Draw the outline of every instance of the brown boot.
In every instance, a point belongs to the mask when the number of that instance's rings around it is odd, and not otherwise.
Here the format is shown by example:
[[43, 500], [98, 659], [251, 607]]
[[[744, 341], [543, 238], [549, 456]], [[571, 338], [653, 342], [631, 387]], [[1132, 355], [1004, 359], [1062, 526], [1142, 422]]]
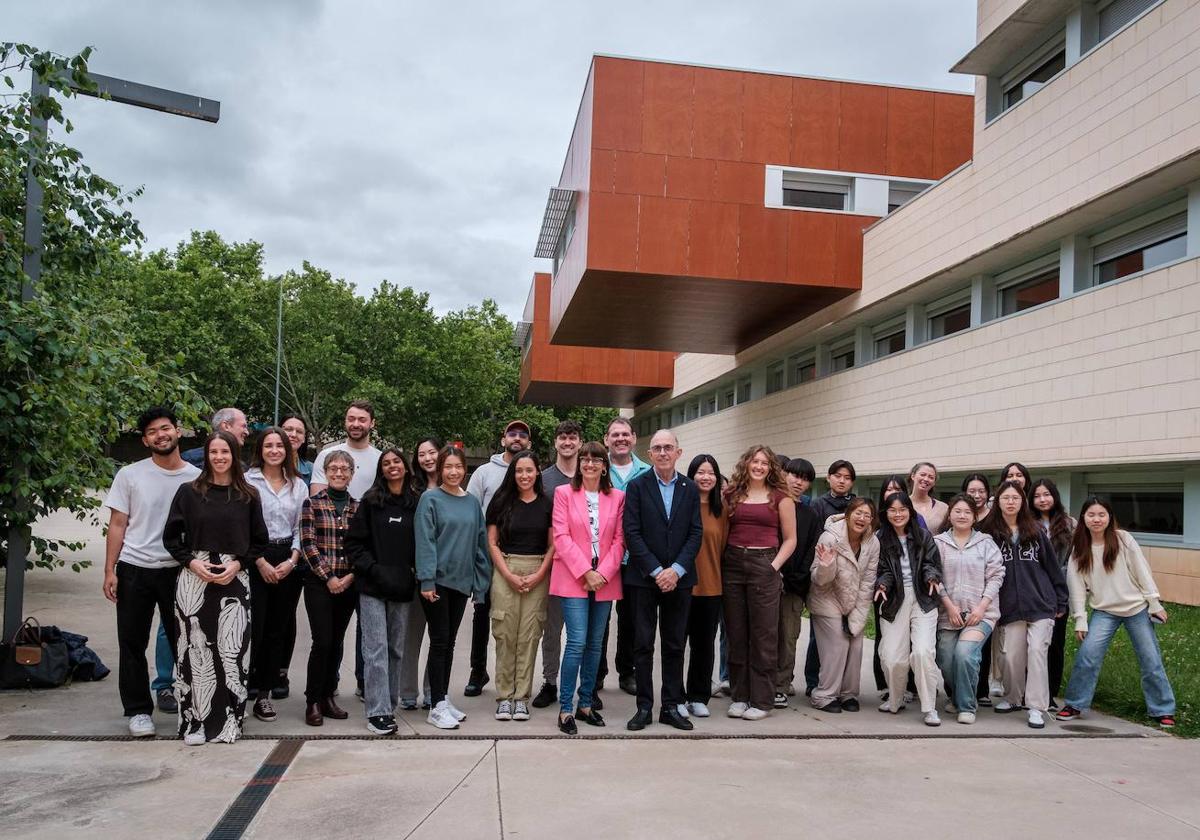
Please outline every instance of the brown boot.
[[323, 725], [324, 720], [322, 712], [322, 704], [318, 703], [308, 703], [306, 706], [305, 723], [311, 726], [319, 726]]
[[349, 716], [348, 712], [339, 707], [333, 697], [327, 697], [321, 704], [320, 709], [324, 716], [337, 720], [346, 720]]

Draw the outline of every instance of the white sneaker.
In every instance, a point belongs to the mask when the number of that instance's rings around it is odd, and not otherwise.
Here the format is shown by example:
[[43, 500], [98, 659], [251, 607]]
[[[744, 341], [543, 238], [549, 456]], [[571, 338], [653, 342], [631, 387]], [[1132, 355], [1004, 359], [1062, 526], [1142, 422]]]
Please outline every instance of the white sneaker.
[[1017, 710], [1019, 707], [1011, 703], [1005, 699], [993, 702], [993, 711], [1000, 713], [1009, 713]]
[[498, 703], [497, 709], [494, 716], [496, 720], [503, 721], [509, 721], [513, 719], [513, 711], [511, 701], [507, 700], [503, 700]]
[[878, 710], [884, 713], [897, 714], [906, 708], [904, 704], [901, 704], [898, 708], [894, 709], [891, 706], [891, 700], [886, 700], [879, 705]]
[[515, 721], [528, 721], [530, 718], [530, 714], [528, 706], [525, 701], [516, 701], [512, 715], [512, 719]]
[[748, 707], [740, 717], [745, 720], [757, 721], [769, 716], [770, 712], [768, 710], [760, 709], [756, 707]]
[[727, 716], [731, 718], [742, 718], [749, 708], [749, 704], [742, 702], [733, 702], [727, 711]]
[[906, 690], [903, 694], [903, 703], [906, 704], [913, 702], [914, 698], [914, 694], [911, 692]]
[[688, 709], [692, 716], [699, 718], [708, 718], [710, 715], [710, 711], [705, 703], [699, 702], [692, 702], [687, 704]]
[[999, 697], [1005, 695], [1005, 690], [1002, 681], [989, 677], [989, 695]]
[[729, 696], [731, 691], [730, 681], [726, 680], [721, 680], [718, 684], [716, 693], [723, 696]]
[[690, 715], [687, 703], [679, 703], [676, 708], [678, 714], [685, 719], [689, 719]]
[[138, 714], [129, 718], [128, 727], [130, 734], [135, 737], [148, 737], [156, 735], [156, 727], [150, 715], [146, 714]]
[[431, 709], [427, 718], [427, 722], [440, 729], [456, 729], [460, 726], [457, 719], [449, 709], [447, 701], [441, 701]]
[[449, 712], [459, 723], [467, 718], [467, 714], [458, 709], [448, 698], [444, 701], [446, 704]]
[[957, 716], [957, 722], [961, 724], [974, 724], [976, 719], [976, 715], [974, 712], [964, 711], [960, 711]]
[[935, 727], [940, 726], [941, 722], [938, 714], [936, 710], [932, 710], [925, 713], [923, 720], [924, 724], [928, 726]]
[[1043, 713], [1038, 710], [1030, 709], [1028, 713], [1028, 727], [1036, 729], [1040, 729], [1044, 728], [1045, 724]]
[[953, 701], [947, 700], [943, 707], [943, 711], [949, 714], [957, 714], [958, 709]]
[[192, 746], [198, 746], [206, 744], [206, 736], [203, 727], [201, 726], [194, 730], [190, 731], [184, 735], [183, 741], [185, 745]]

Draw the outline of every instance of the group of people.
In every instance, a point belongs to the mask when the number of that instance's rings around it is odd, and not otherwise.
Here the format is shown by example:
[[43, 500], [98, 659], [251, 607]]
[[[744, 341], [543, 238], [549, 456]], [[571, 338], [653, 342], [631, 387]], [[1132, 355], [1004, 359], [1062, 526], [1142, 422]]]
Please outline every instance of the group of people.
[[[243, 467], [248, 425], [242, 411], [221, 409], [202, 448], [181, 453], [175, 414], [160, 406], [142, 414], [138, 428], [151, 457], [120, 469], [105, 502], [111, 510], [103, 591], [117, 606], [121, 698], [132, 735], [154, 735], [153, 708], [176, 713], [179, 734], [188, 745], [238, 739], [249, 701], [258, 720], [276, 720], [272, 699], [287, 697], [299, 599], [303, 597], [312, 637], [304, 690], [306, 724], [349, 717], [337, 700], [345, 637], [356, 614], [355, 677], [371, 733], [395, 734], [397, 710], [427, 709], [429, 725], [454, 730], [467, 717], [449, 697], [455, 642], [469, 602], [473, 605], [469, 676], [463, 694], [477, 697], [488, 683], [488, 637], [495, 640], [496, 720], [525, 721], [535, 709], [557, 704], [560, 731], [605, 726], [602, 698], [614, 603], [618, 686], [638, 701], [626, 729], [639, 731], [655, 721], [655, 642], [661, 647], [657, 721], [685, 731], [710, 714], [717, 661], [730, 717], [757, 721], [790, 703], [805, 609], [812, 623], [802, 671], [811, 705], [824, 713], [858, 712], [864, 632], [872, 609], [878, 631], [874, 672], [883, 712], [897, 714], [916, 699], [926, 725], [939, 726], [938, 695], [960, 723], [972, 723], [981, 704], [1003, 713], [1026, 709], [1030, 726], [1041, 729], [1049, 712], [1066, 721], [1088, 710], [1109, 641], [1124, 624], [1138, 655], [1149, 714], [1172, 727], [1175, 706], [1152, 626], [1167, 619], [1145, 557], [1102, 499], [1085, 500], [1078, 524], [1067, 515], [1052, 480], [1033, 481], [1021, 463], [1008, 464], [994, 493], [984, 475], [972, 473], [949, 503], [933, 496], [938, 470], [927, 462], [885, 480], [878, 501], [854, 495], [855, 469], [844, 459], [829, 465], [826, 494], [810, 498], [816, 471], [806, 459], [778, 457], [767, 445], [749, 448], [726, 479], [712, 455], [696, 455], [680, 474], [681, 446], [670, 430], [656, 431], [641, 461], [630, 421], [614, 417], [602, 441], [584, 442], [579, 423], [565, 420], [555, 429], [555, 461], [543, 468], [530, 446], [530, 427], [518, 419], [506, 425], [499, 452], [469, 476], [464, 451], [427, 437], [411, 453], [372, 446], [373, 408], [357, 400], [345, 412], [346, 438], [306, 461], [307, 430], [298, 416], [262, 431]], [[1060, 708], [1067, 616], [1082, 643]], [[148, 681], [146, 653], [156, 607], [160, 616], [156, 680]], [[429, 645], [423, 673], [417, 668], [425, 634]], [[539, 645], [543, 683], [533, 693]]]

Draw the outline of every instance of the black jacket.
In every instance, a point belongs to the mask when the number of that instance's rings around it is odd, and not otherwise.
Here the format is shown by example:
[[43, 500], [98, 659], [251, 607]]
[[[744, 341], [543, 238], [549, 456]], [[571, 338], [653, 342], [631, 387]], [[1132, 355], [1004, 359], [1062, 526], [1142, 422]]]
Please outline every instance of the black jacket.
[[344, 543], [347, 556], [351, 563], [359, 592], [382, 600], [408, 602], [412, 600], [416, 591], [414, 522], [415, 518], [415, 501], [389, 494], [380, 507], [363, 500], [358, 507], [349, 525]]
[[1030, 622], [1054, 617], [1058, 613], [1066, 614], [1068, 602], [1068, 590], [1057, 560], [1057, 555], [1048, 537], [1040, 531], [1036, 540], [1014, 545], [1013, 539], [995, 539], [1004, 561], [1005, 577], [999, 593], [1000, 625], [1018, 621]]
[[[913, 587], [920, 610], [927, 613], [938, 608], [940, 598], [937, 594], [929, 595], [929, 583], [941, 583], [943, 576], [940, 553], [932, 536], [925, 528], [916, 527], [915, 538], [905, 536]], [[904, 599], [903, 579], [899, 541], [887, 540], [882, 529], [878, 532], [880, 544], [880, 555], [875, 588], [883, 586], [888, 599], [880, 606], [880, 615], [889, 622], [894, 620]]]
[[699, 492], [692, 480], [677, 474], [672, 500], [672, 509], [668, 517], [658, 485], [657, 473], [652, 469], [627, 484], [623, 520], [623, 529], [629, 558], [622, 575], [624, 586], [655, 586], [651, 573], [656, 567], [666, 569], [676, 562], [686, 570], [677, 585], [681, 588], [693, 587], [696, 583], [695, 558], [700, 548], [703, 534]]
[[823, 531], [823, 521], [811, 506], [797, 501], [795, 505], [796, 519], [796, 548], [781, 570], [785, 592], [807, 599], [811, 581], [811, 570], [816, 544]]
[[818, 519], [822, 531], [828, 518], [836, 514], [844, 514], [849, 502], [856, 497], [853, 492], [843, 496], [836, 496], [828, 492], [813, 501], [812, 508]]

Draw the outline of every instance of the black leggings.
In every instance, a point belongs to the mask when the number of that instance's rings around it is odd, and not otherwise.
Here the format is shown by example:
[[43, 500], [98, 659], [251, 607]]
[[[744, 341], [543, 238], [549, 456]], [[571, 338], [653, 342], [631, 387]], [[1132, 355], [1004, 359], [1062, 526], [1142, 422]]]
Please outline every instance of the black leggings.
[[418, 595], [426, 620], [429, 639], [429, 653], [427, 661], [431, 699], [434, 706], [447, 697], [456, 636], [463, 618], [469, 596], [456, 590], [439, 585], [435, 588], [439, 599], [432, 603], [422, 595]]
[[690, 649], [686, 688], [686, 697], [689, 702], [707, 703], [711, 700], [712, 680], [715, 658], [716, 633], [722, 610], [722, 596], [692, 596], [687, 625], [687, 643]]
[[332, 697], [338, 683], [338, 672], [342, 658], [345, 634], [357, 604], [357, 593], [353, 586], [336, 595], [329, 592], [326, 582], [313, 575], [306, 578], [303, 589], [304, 601], [309, 620], [312, 638], [312, 646], [308, 660], [305, 695], [307, 703], [316, 703]]

